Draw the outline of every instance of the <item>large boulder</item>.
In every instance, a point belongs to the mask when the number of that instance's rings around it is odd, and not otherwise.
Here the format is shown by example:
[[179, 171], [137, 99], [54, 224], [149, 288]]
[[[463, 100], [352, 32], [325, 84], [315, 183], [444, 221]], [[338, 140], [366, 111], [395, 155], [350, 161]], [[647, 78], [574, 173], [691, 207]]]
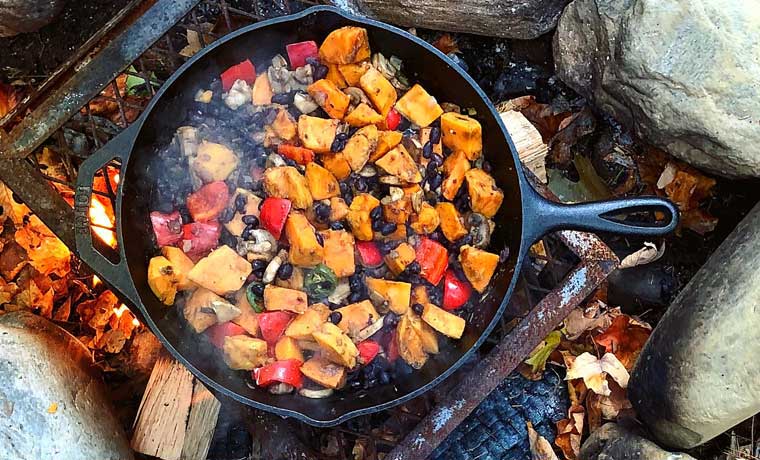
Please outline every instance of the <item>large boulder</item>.
[[579, 460], [696, 460], [692, 457], [682, 453], [672, 453], [662, 449], [654, 443], [614, 423], [608, 423], [593, 432], [584, 443], [579, 455]]
[[9, 37], [22, 33], [35, 31], [53, 21], [61, 11], [66, 0], [0, 0], [0, 37]]
[[760, 411], [760, 361], [755, 348], [760, 341], [760, 314], [757, 309], [760, 293], [760, 205], [756, 205], [679, 294], [656, 327], [642, 351], [632, 372], [628, 388], [629, 398], [639, 417], [660, 442], [673, 447], [687, 449], [705, 442]]
[[110, 409], [110, 404], [105, 396], [102, 382], [94, 371], [91, 353], [82, 343], [62, 329], [42, 317], [22, 311], [0, 315], [0, 458], [7, 460], [63, 459], [70, 460], [132, 460], [133, 455], [121, 426]]
[[643, 139], [698, 167], [729, 177], [760, 177], [760, 26], [760, 9], [756, 1], [716, 0], [575, 0], [563, 11], [554, 39], [554, 50], [556, 70], [561, 79], [595, 104], [599, 108], [634, 130]]

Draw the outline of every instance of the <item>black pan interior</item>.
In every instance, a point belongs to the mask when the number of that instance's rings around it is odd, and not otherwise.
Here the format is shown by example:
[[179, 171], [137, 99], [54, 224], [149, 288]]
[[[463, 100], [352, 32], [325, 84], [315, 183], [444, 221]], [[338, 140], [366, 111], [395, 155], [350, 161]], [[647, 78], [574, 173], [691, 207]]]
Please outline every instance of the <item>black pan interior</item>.
[[[255, 25], [225, 39], [194, 59], [193, 64], [173, 76], [152, 105], [125, 168], [121, 220], [124, 238], [124, 249], [130, 272], [145, 311], [159, 333], [186, 363], [220, 391], [245, 403], [288, 415], [296, 416], [312, 424], [332, 424], [352, 416], [398, 403], [422, 391], [450, 373], [497, 319], [496, 314], [508, 298], [521, 248], [522, 209], [519, 173], [515, 169], [515, 156], [493, 109], [475, 84], [428, 45], [398, 30], [376, 22], [350, 19], [336, 12], [322, 9], [291, 20]], [[494, 167], [494, 176], [505, 193], [505, 202], [495, 220], [497, 224], [491, 246], [495, 251], [508, 245], [511, 254], [493, 279], [491, 288], [470, 318], [463, 338], [443, 347], [443, 351], [430, 359], [424, 368], [391, 384], [364, 392], [342, 391], [325, 400], [310, 400], [298, 396], [272, 395], [263, 390], [248, 388], [238, 372], [227, 369], [221, 358], [184, 327], [174, 308], [168, 308], [160, 303], [149, 289], [146, 278], [147, 259], [155, 253], [150, 234], [148, 199], [153, 180], [145, 174], [158, 147], [168, 143], [184, 118], [187, 107], [198, 89], [208, 87], [209, 82], [229, 66], [249, 57], [257, 65], [267, 63], [275, 53], [284, 53], [285, 44], [306, 40], [320, 41], [335, 28], [351, 24], [366, 27], [369, 32], [372, 50], [398, 56], [403, 60], [405, 71], [412, 81], [418, 82], [441, 101], [450, 101], [476, 111], [476, 117], [483, 126], [485, 154]]]

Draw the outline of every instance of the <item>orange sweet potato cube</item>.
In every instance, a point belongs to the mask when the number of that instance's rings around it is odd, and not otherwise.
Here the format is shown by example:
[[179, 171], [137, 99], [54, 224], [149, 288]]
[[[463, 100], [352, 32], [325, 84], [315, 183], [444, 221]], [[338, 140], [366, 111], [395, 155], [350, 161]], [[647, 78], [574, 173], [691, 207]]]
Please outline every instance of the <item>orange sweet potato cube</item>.
[[453, 112], [447, 112], [441, 116], [441, 128], [443, 144], [454, 151], [463, 151], [469, 160], [475, 160], [480, 157], [482, 150], [482, 129], [480, 123], [476, 120], [468, 116]]
[[325, 39], [322, 43], [319, 49], [319, 54], [321, 61], [330, 64], [350, 64], [355, 63], [369, 59], [371, 54], [367, 30], [361, 27], [347, 26], [332, 31]]
[[396, 110], [408, 119], [413, 123], [421, 127], [426, 127], [443, 114], [443, 110], [434, 97], [427, 93], [425, 89], [419, 84], [415, 84], [407, 93], [399, 99], [395, 106]]
[[332, 118], [337, 119], [342, 119], [345, 115], [350, 102], [350, 97], [342, 91], [331, 81], [327, 79], [321, 79], [308, 86], [307, 90], [317, 104], [324, 109], [327, 114]]

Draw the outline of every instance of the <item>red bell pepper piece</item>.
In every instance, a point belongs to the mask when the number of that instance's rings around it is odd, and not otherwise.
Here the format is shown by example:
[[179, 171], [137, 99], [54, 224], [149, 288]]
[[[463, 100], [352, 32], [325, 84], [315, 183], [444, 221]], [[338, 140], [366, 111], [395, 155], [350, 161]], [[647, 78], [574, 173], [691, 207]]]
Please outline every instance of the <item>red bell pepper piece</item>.
[[420, 275], [429, 282], [434, 285], [438, 284], [443, 276], [448, 266], [448, 253], [445, 247], [433, 240], [428, 238], [423, 238], [418, 245], [416, 249], [416, 260], [420, 265]]
[[286, 49], [292, 69], [304, 66], [306, 63], [306, 59], [310, 57], [318, 59], [319, 55], [317, 44], [313, 41], [302, 41], [304, 42], [293, 43], [286, 46]]
[[363, 266], [372, 268], [380, 266], [383, 262], [383, 257], [375, 243], [371, 241], [356, 241], [355, 246], [359, 255], [360, 262]]
[[221, 74], [222, 87], [225, 92], [229, 91], [237, 80], [243, 80], [250, 84], [254, 83], [256, 76], [256, 71], [254, 65], [247, 59], [238, 64], [230, 67]]
[[365, 340], [357, 345], [361, 362], [365, 365], [369, 364], [376, 356], [379, 352], [381, 346], [376, 342], [372, 340]]
[[290, 200], [279, 198], [268, 197], [264, 200], [260, 209], [260, 221], [263, 228], [270, 232], [276, 239], [279, 239], [291, 208], [291, 204]]
[[150, 217], [154, 233], [159, 247], [172, 245], [180, 241], [183, 235], [182, 228], [182, 219], [180, 214], [177, 210], [169, 214], [163, 214], [156, 211], [150, 212]]
[[290, 313], [283, 311], [273, 311], [259, 314], [258, 319], [262, 337], [267, 343], [274, 344], [281, 337], [290, 321], [292, 317]]
[[388, 113], [386, 117], [385, 123], [388, 130], [395, 130], [399, 126], [401, 119], [401, 114], [395, 109], [391, 109]]
[[222, 349], [224, 344], [225, 338], [229, 336], [246, 335], [246, 330], [240, 326], [230, 321], [219, 324], [215, 324], [204, 331], [208, 338], [217, 348]]
[[217, 247], [219, 238], [221, 234], [221, 227], [219, 223], [213, 222], [196, 222], [187, 224], [182, 227], [183, 233], [183, 240], [181, 249], [192, 259], [196, 261], [208, 252]]
[[198, 190], [187, 197], [186, 204], [189, 212], [194, 221], [208, 221], [216, 219], [228, 204], [230, 198], [228, 186], [224, 181], [215, 181], [203, 186]]
[[253, 374], [257, 385], [264, 387], [268, 386], [274, 383], [280, 382], [288, 384], [296, 388], [301, 388], [303, 384], [303, 377], [300, 369], [303, 362], [295, 359], [290, 359], [286, 360], [278, 361], [270, 364], [253, 370]]
[[444, 283], [444, 294], [442, 307], [446, 310], [454, 310], [459, 308], [465, 304], [471, 296], [472, 290], [468, 282], [459, 279], [452, 270], [447, 270], [445, 274]]
[[398, 347], [397, 338], [397, 330], [394, 329], [390, 335], [389, 334], [389, 339], [386, 350], [387, 359], [391, 364], [400, 356]]
[[288, 144], [280, 144], [278, 147], [278, 153], [290, 159], [294, 160], [297, 164], [305, 165], [310, 162], [314, 161], [314, 152], [308, 148], [300, 147]]

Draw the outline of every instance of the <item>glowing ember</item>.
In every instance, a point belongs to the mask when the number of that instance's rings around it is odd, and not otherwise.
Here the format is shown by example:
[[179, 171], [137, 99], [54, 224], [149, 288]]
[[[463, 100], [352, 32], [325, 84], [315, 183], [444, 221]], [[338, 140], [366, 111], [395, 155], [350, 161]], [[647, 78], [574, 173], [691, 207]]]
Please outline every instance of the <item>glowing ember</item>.
[[117, 173], [113, 176], [113, 180], [115, 184], [119, 184], [120, 180], [120, 176], [119, 173]]
[[137, 318], [133, 318], [132, 321], [133, 326], [135, 327], [139, 327], [140, 325], [140, 323], [138, 319]]
[[112, 247], [116, 247], [116, 238], [113, 230], [114, 224], [108, 213], [106, 208], [100, 201], [95, 198], [91, 199], [90, 213], [89, 211], [93, 231], [102, 241]]
[[114, 307], [113, 311], [117, 318], [121, 318], [125, 311], [129, 311], [127, 306], [123, 304], [122, 304], [118, 307]]
[[102, 282], [98, 276], [97, 275], [93, 275], [92, 283], [92, 287], [94, 288], [101, 284]]

